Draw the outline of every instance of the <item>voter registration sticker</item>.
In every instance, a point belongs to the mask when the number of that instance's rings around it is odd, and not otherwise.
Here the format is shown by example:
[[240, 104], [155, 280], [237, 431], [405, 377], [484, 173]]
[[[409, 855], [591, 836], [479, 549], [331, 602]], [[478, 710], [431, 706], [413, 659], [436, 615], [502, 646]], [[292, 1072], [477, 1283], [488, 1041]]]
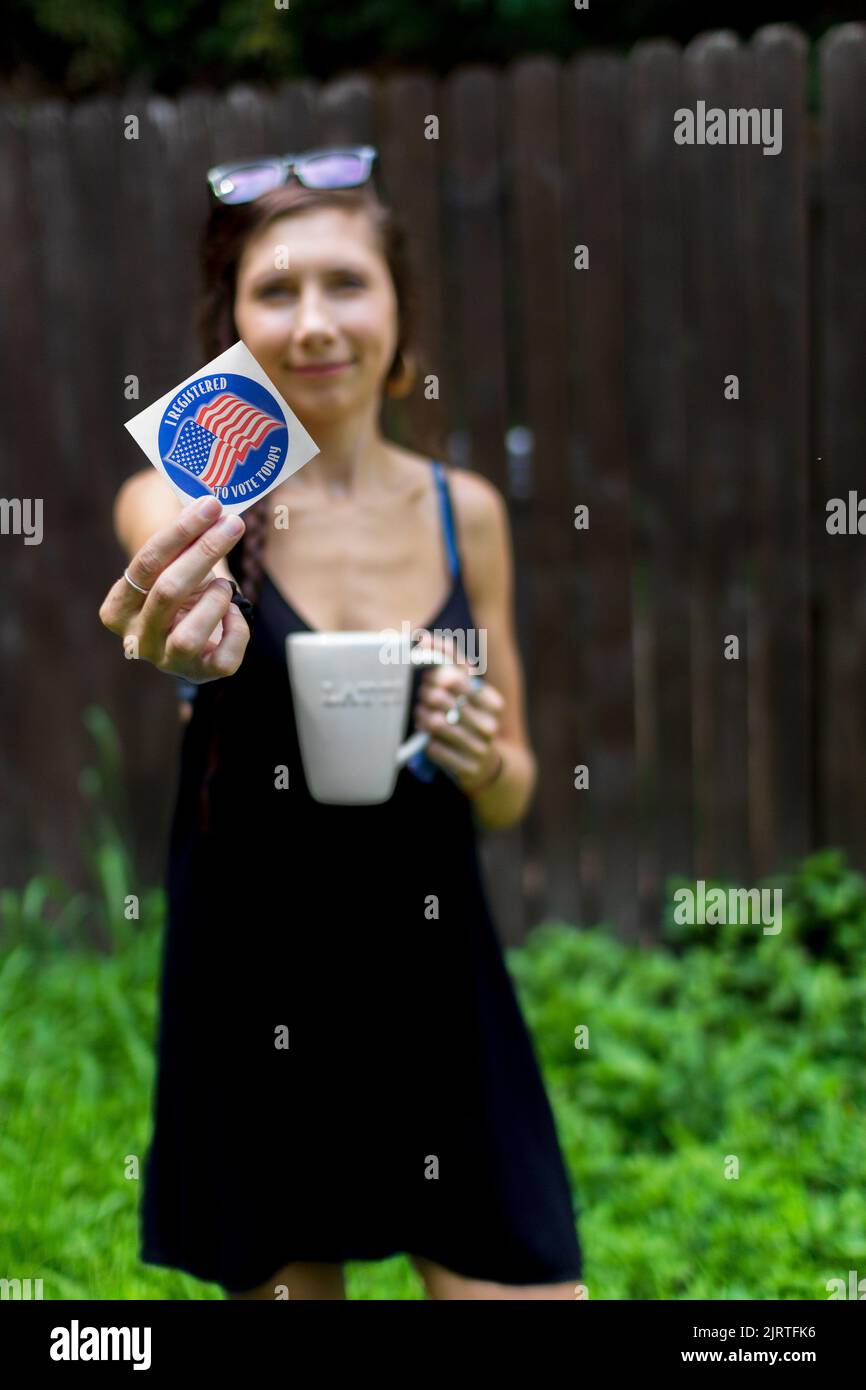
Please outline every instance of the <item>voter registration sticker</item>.
[[240, 341], [127, 423], [126, 428], [180, 497], [190, 502], [204, 495], [215, 495], [226, 510], [242, 512], [318, 453], [318, 448], [244, 344]]
[[288, 431], [281, 408], [274, 397], [250, 377], [218, 373], [197, 378], [177, 394], [163, 415], [158, 437], [161, 460], [171, 477], [192, 499], [210, 492], [224, 502], [261, 494], [273, 474], [281, 469], [288, 442]]

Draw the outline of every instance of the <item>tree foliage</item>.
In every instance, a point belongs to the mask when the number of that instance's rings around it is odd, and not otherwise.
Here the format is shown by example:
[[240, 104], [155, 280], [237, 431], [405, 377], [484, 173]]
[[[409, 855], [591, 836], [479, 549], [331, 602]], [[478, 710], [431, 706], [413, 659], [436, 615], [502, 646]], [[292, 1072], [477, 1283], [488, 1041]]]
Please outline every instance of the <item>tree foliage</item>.
[[169, 94], [193, 85], [221, 86], [233, 81], [275, 82], [303, 75], [325, 78], [345, 70], [383, 71], [420, 67], [439, 74], [466, 62], [504, 63], [527, 52], [546, 52], [563, 58], [589, 44], [628, 48], [641, 37], [666, 35], [683, 42], [706, 29], [734, 28], [745, 37], [763, 24], [785, 20], [799, 24], [813, 39], [832, 24], [859, 17], [859, 6], [834, 2], [815, 6], [814, 0], [759, 0], [744, 14], [717, 0], [695, 6], [692, 0], [588, 0], [588, 9], [576, 9], [574, 0], [342, 0], [74, 0], [6, 0], [4, 29], [6, 41], [0, 66], [7, 89], [21, 96], [52, 93], [74, 97], [101, 90], [118, 91], [135, 82]]

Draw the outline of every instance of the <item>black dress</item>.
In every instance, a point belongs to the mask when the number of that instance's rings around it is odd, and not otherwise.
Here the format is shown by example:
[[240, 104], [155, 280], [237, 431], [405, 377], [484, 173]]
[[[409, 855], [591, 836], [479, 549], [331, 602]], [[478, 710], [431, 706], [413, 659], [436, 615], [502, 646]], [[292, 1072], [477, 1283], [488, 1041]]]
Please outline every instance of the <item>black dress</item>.
[[[145, 1164], [140, 1256], [147, 1263], [172, 1266], [237, 1293], [265, 1282], [289, 1261], [379, 1260], [403, 1252], [427, 1257], [462, 1275], [511, 1285], [579, 1280], [582, 1263], [571, 1194], [538, 1064], [492, 922], [478, 861], [471, 803], [446, 773], [430, 764], [401, 770], [391, 799], [376, 806], [335, 806], [316, 803], [306, 791], [283, 646], [288, 632], [309, 630], [266, 574], [242, 665], [232, 677], [198, 687], [192, 715], [183, 732], [179, 785], [170, 836], [153, 1133]], [[453, 582], [447, 601], [427, 628], [467, 629], [474, 623], [461, 576], [445, 471], [435, 463]], [[214, 726], [220, 739], [205, 830], [200, 819], [200, 795]], [[407, 735], [423, 671], [414, 672]]]

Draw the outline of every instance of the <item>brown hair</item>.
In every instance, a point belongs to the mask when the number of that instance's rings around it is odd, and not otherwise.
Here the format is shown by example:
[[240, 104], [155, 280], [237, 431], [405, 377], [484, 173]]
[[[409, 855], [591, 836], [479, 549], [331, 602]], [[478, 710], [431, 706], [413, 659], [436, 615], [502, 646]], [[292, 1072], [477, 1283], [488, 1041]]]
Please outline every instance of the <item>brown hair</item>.
[[[277, 218], [311, 208], [334, 207], [367, 212], [379, 236], [381, 248], [393, 280], [398, 306], [398, 336], [394, 357], [385, 380], [386, 386], [404, 373], [414, 332], [415, 306], [409, 272], [406, 234], [391, 210], [381, 202], [371, 181], [359, 188], [339, 190], [311, 190], [292, 182], [244, 204], [226, 205], [214, 199], [200, 246], [203, 288], [198, 321], [200, 343], [205, 360], [212, 359], [239, 339], [233, 316], [238, 266], [247, 240]], [[268, 523], [269, 506], [267, 497], [245, 510], [245, 534], [227, 557], [244, 596], [255, 606], [261, 589], [262, 559]], [[218, 682], [214, 720], [200, 802], [202, 830], [208, 829], [210, 783], [218, 761], [219, 706], [225, 688]]]

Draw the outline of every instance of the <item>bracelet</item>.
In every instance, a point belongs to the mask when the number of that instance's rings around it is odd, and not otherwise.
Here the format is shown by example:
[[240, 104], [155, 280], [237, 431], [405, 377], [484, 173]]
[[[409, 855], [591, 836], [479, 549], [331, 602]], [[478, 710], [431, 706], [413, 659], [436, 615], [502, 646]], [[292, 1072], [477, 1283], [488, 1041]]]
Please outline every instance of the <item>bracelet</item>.
[[494, 772], [479, 786], [474, 787], [467, 792], [468, 797], [473, 798], [485, 791], [496, 782], [503, 770], [505, 763], [504, 755], [499, 748], [499, 762]]

